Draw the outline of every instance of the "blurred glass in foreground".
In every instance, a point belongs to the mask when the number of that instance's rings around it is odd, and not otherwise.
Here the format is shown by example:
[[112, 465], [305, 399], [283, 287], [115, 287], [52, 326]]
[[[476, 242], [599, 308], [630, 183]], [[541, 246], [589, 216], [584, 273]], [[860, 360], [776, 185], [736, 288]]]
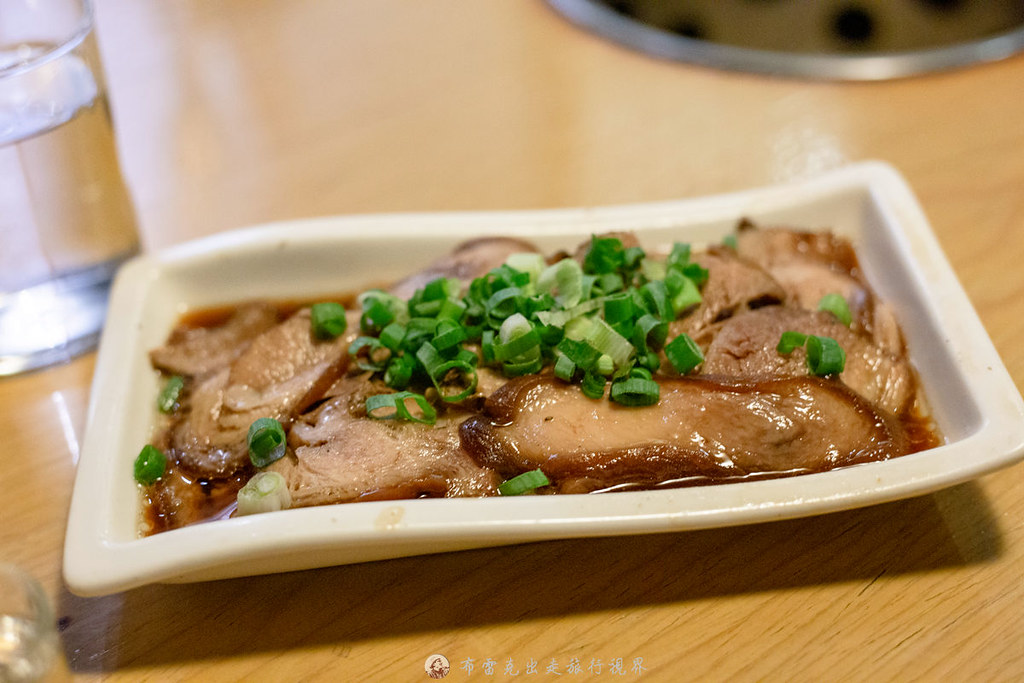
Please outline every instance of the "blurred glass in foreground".
[[29, 575], [14, 565], [0, 563], [0, 682], [18, 683], [59, 679], [66, 671], [59, 653], [56, 622], [47, 597], [38, 583]]

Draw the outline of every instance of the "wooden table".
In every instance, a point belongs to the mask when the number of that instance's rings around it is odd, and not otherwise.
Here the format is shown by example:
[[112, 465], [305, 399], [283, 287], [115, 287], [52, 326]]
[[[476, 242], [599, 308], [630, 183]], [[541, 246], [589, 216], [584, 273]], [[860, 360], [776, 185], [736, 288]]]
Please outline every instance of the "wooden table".
[[[308, 216], [373, 212], [561, 207], [690, 197], [797, 179], [861, 159], [886, 159], [909, 179], [1018, 388], [1024, 380], [1024, 57], [946, 74], [875, 84], [810, 83], [723, 72], [650, 59], [579, 31], [537, 0], [320, 2], [98, 0], [100, 35], [124, 164], [149, 250], [249, 224]], [[426, 680], [422, 662], [435, 651], [453, 661], [451, 680], [505, 680], [508, 660], [525, 680], [1019, 680], [1024, 677], [1024, 468], [1018, 466], [933, 495], [815, 518], [690, 533], [542, 543], [194, 585], [157, 585], [103, 598], [80, 599], [63, 588], [60, 571], [65, 521], [94, 365], [91, 354], [61, 367], [0, 381], [0, 556], [34, 571], [55, 601], [70, 670], [84, 680]]]

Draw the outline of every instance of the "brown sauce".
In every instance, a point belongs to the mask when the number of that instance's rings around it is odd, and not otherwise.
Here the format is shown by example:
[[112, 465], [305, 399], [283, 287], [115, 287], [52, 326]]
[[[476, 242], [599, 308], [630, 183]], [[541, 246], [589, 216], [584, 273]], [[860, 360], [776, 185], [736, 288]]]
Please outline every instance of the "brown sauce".
[[914, 453], [937, 447], [943, 444], [943, 439], [933, 419], [929, 416], [921, 414], [920, 409], [915, 407], [911, 412], [902, 418], [901, 422], [907, 433], [910, 445], [909, 453]]
[[146, 536], [182, 526], [179, 518], [188, 520], [189, 524], [229, 517], [234, 511], [238, 492], [254, 472], [251, 468], [246, 468], [230, 477], [218, 479], [205, 479], [192, 476], [183, 471], [175, 464], [171, 464], [161, 480], [144, 491], [144, 529]]
[[[224, 305], [187, 311], [177, 320], [180, 327], [192, 329], [216, 327], [225, 323], [237, 309], [238, 305]], [[348, 309], [356, 306], [357, 295], [352, 293], [344, 293], [315, 298], [277, 300], [265, 302], [277, 309], [278, 318], [282, 320], [304, 307], [319, 301], [332, 301], [340, 303]]]

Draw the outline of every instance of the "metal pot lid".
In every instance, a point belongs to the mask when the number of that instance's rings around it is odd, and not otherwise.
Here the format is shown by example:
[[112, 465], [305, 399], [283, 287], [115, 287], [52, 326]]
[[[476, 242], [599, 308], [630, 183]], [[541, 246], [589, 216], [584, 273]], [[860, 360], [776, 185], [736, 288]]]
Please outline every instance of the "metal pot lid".
[[1024, 49], [1024, 0], [710, 0], [548, 0], [551, 6], [575, 24], [627, 46], [655, 56], [724, 69], [816, 79], [869, 81], [899, 78], [1003, 59]]

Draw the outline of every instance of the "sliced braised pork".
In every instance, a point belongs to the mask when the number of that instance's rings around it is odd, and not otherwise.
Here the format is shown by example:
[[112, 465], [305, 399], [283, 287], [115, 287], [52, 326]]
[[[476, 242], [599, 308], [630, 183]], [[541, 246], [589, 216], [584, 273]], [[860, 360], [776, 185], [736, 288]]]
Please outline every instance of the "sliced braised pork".
[[508, 476], [540, 467], [560, 492], [579, 492], [623, 485], [651, 486], [674, 479], [734, 477], [763, 472], [819, 471], [857, 463], [891, 458], [907, 453], [908, 441], [901, 425], [837, 382], [809, 377], [746, 383], [681, 378], [662, 380], [660, 402], [645, 408], [625, 408], [610, 401], [587, 399], [577, 387], [544, 375], [512, 380], [488, 399], [485, 414], [469, 418], [460, 428], [462, 446], [481, 464]]
[[843, 382], [861, 396], [894, 415], [902, 415], [909, 409], [914, 399], [916, 388], [912, 368], [906, 360], [875, 345], [872, 340], [849, 329], [829, 313], [786, 306], [771, 306], [738, 314], [722, 324], [706, 351], [701, 374], [726, 376], [740, 380], [795, 377], [808, 375], [804, 349], [798, 349], [787, 355], [777, 352], [777, 346], [783, 332], [796, 331], [804, 334], [833, 337], [847, 354], [845, 368], [840, 376]]
[[867, 284], [859, 267], [856, 255], [850, 242], [830, 233], [812, 233], [778, 228], [760, 229], [746, 223], [741, 225], [737, 237], [737, 249], [740, 256], [756, 263], [770, 274], [784, 289], [790, 304], [814, 310], [824, 295], [835, 293], [844, 297], [852, 314], [852, 329], [870, 336], [878, 346], [894, 354], [904, 355], [905, 344], [896, 319], [889, 306], [879, 299]]
[[458, 428], [466, 413], [439, 416], [435, 425], [368, 419], [365, 413], [365, 396], [381, 392], [362, 377], [352, 377], [341, 383], [347, 391], [340, 393], [294, 424], [289, 437], [290, 453], [270, 467], [285, 476], [295, 507], [368, 500], [495, 495], [500, 481], [493, 471], [481, 467], [461, 449]]
[[672, 338], [684, 332], [700, 343], [709, 341], [713, 334], [715, 325], [744, 310], [782, 302], [786, 296], [786, 292], [768, 273], [756, 265], [737, 256], [733, 250], [715, 247], [705, 252], [693, 255], [693, 260], [708, 271], [708, 278], [702, 289], [702, 300], [695, 310], [687, 313], [670, 325], [670, 334]]
[[509, 256], [515, 253], [537, 252], [536, 246], [527, 241], [515, 238], [499, 237], [487, 237], [471, 240], [460, 245], [451, 253], [439, 259], [423, 270], [400, 281], [388, 289], [392, 294], [405, 299], [411, 298], [415, 292], [439, 277], [457, 278], [466, 283], [485, 274], [504, 263]]
[[284, 322], [257, 336], [231, 364], [196, 384], [189, 397], [188, 409], [181, 420], [171, 428], [170, 447], [179, 463], [189, 472], [202, 477], [219, 477], [230, 475], [245, 464], [248, 456], [246, 439], [249, 425], [260, 417], [271, 417], [286, 423], [321, 397], [347, 367], [347, 347], [358, 331], [350, 316], [349, 331], [332, 341], [320, 341], [312, 335], [309, 309], [302, 309]]
[[194, 376], [205, 375], [228, 365], [243, 352], [250, 341], [258, 335], [274, 326], [278, 321], [277, 309], [268, 303], [254, 302], [238, 306], [223, 324], [211, 327], [199, 327], [179, 326], [172, 331], [166, 344], [149, 352], [153, 366], [170, 374]]
[[748, 221], [743, 221], [738, 228], [736, 245], [739, 255], [770, 271], [774, 266], [800, 259], [827, 264], [843, 272], [852, 273], [859, 267], [856, 254], [850, 241], [828, 231], [816, 232], [777, 228], [760, 228]]

